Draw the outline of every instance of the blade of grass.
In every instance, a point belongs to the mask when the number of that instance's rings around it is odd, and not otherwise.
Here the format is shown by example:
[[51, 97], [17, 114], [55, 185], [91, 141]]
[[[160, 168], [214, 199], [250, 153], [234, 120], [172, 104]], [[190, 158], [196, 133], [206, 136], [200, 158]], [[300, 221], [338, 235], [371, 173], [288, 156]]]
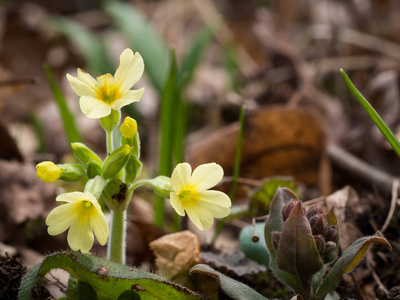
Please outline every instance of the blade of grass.
[[352, 82], [343, 69], [340, 70], [340, 71], [348, 87], [351, 92], [366, 111], [392, 147], [398, 156], [400, 157], [400, 143], [396, 137], [380, 116], [376, 111], [360, 92], [357, 89]]
[[55, 17], [52, 21], [54, 29], [68, 37], [86, 59], [90, 73], [98, 74], [113, 73], [114, 71], [114, 67], [109, 57], [104, 43], [100, 40], [89, 30], [78, 23], [62, 17]]
[[57, 84], [52, 71], [48, 65], [44, 65], [45, 72], [56, 102], [60, 111], [66, 134], [70, 143], [77, 142], [82, 142], [82, 139], [76, 126], [75, 122], [74, 117], [71, 113], [68, 107], [63, 94]]
[[[160, 117], [160, 133], [159, 158], [159, 175], [170, 176], [172, 171], [172, 154], [174, 142], [174, 124], [177, 111], [177, 104], [179, 96], [179, 93], [177, 85], [177, 81], [178, 71], [173, 49], [171, 52], [171, 64], [169, 74], [162, 95]], [[165, 218], [164, 205], [164, 198], [157, 196], [154, 203], [155, 217], [154, 222], [156, 226], [160, 227], [164, 225]]]
[[[239, 128], [235, 158], [233, 174], [232, 183], [230, 194], [230, 200], [234, 199], [236, 193], [238, 177], [239, 177], [241, 158], [242, 146], [244, 127], [245, 106], [243, 105], [241, 108], [239, 118]], [[213, 239], [213, 243], [215, 242], [218, 236], [221, 232], [226, 219], [222, 219], [218, 222], [217, 226]]]
[[132, 47], [141, 54], [144, 60], [146, 68], [146, 72], [149, 76], [160, 94], [163, 92], [168, 73], [169, 61], [167, 46], [155, 30], [142, 14], [131, 5], [117, 1], [107, 1], [105, 5], [105, 9], [112, 17], [115, 21], [118, 28], [122, 31]]

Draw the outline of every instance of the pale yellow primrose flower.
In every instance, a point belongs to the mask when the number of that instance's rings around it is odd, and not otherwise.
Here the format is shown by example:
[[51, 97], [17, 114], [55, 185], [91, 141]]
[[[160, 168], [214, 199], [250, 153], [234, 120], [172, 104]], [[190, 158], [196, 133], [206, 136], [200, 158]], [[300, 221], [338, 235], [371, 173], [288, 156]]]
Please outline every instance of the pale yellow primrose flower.
[[61, 170], [57, 165], [50, 161], [44, 161], [36, 165], [37, 173], [37, 177], [43, 180], [44, 182], [49, 183], [56, 181], [60, 176], [61, 172]]
[[50, 212], [46, 220], [46, 224], [48, 225], [48, 233], [53, 236], [60, 234], [69, 229], [67, 240], [69, 245], [72, 250], [76, 251], [80, 250], [82, 253], [86, 253], [92, 248], [94, 240], [93, 232], [101, 245], [105, 245], [109, 234], [109, 229], [107, 221], [96, 198], [89, 192], [73, 192], [59, 195], [55, 200], [67, 203], [57, 207]]
[[123, 137], [124, 136], [126, 138], [131, 138], [136, 134], [137, 130], [137, 121], [129, 117], [126, 117], [120, 127], [120, 131]]
[[199, 166], [191, 173], [191, 166], [187, 163], [180, 163], [175, 168], [171, 177], [171, 187], [173, 191], [170, 194], [171, 205], [179, 215], [184, 216], [186, 212], [191, 221], [201, 230], [209, 229], [213, 224], [213, 218], [222, 218], [228, 216], [230, 212], [231, 200], [225, 193], [219, 191], [209, 190], [221, 181], [223, 177], [223, 171], [222, 167], [215, 163], [204, 164]]
[[85, 115], [90, 118], [101, 118], [110, 115], [112, 109], [118, 111], [124, 106], [140, 100], [144, 92], [144, 88], [137, 90], [130, 90], [142, 76], [144, 69], [144, 61], [139, 53], [133, 53], [131, 49], [125, 49], [120, 56], [120, 63], [114, 76], [108, 73], [98, 77], [95, 79], [89, 74], [80, 69], [78, 69], [76, 78], [67, 73], [67, 78], [73, 90], [80, 98], [80, 108]]

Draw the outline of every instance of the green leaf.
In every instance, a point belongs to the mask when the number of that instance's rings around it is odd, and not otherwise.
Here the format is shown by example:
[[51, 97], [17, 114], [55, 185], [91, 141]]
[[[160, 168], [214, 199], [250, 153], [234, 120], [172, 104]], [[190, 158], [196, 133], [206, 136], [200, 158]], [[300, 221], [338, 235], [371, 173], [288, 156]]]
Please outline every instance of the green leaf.
[[277, 252], [273, 244], [272, 237], [272, 232], [280, 232], [282, 229], [284, 223], [282, 213], [282, 208], [293, 199], [298, 200], [296, 194], [289, 189], [285, 188], [279, 188], [273, 199], [271, 203], [270, 209], [270, 213], [265, 225], [265, 232], [264, 230], [266, 244], [270, 254], [270, 267], [277, 279], [287, 284], [292, 287], [296, 291], [301, 289], [301, 284], [297, 276], [295, 276], [285, 271], [280, 270], [276, 264]]
[[213, 270], [209, 265], [200, 264], [195, 266], [190, 270], [190, 274], [197, 273], [204, 274], [213, 278], [216, 279], [222, 289], [227, 295], [233, 299], [238, 300], [264, 300], [268, 299], [246, 285], [232, 279], [217, 271]]
[[284, 187], [288, 188], [297, 194], [297, 185], [294, 181], [289, 178], [279, 177], [271, 177], [273, 178], [264, 179], [261, 186], [255, 190], [252, 193], [249, 205], [249, 210], [253, 216], [260, 216], [268, 214], [269, 210], [270, 204], [279, 187]]
[[78, 23], [69, 19], [59, 17], [55, 17], [52, 22], [54, 29], [67, 36], [78, 49], [85, 58], [88, 65], [89, 73], [99, 74], [114, 73], [114, 66], [109, 57], [105, 46], [93, 33]]
[[239, 242], [241, 250], [245, 253], [247, 257], [269, 268], [269, 253], [265, 243], [264, 230], [265, 224], [260, 222], [261, 223], [256, 223], [255, 227], [256, 233], [258, 237], [258, 241], [253, 241], [254, 229], [253, 225], [249, 225], [243, 228], [240, 233], [239, 238]]
[[[160, 132], [159, 161], [159, 175], [170, 176], [172, 169], [172, 165], [173, 149], [175, 134], [176, 109], [179, 102], [180, 95], [177, 82], [178, 71], [174, 53], [174, 51], [171, 51], [171, 64], [169, 74], [162, 95], [159, 130]], [[155, 225], [161, 227], [164, 225], [165, 214], [164, 207], [164, 198], [157, 196], [154, 204], [155, 216]]]
[[68, 107], [64, 96], [56, 82], [52, 71], [49, 66], [45, 65], [44, 67], [48, 81], [52, 90], [53, 94], [61, 115], [66, 134], [70, 143], [79, 142], [83, 141], [76, 126], [74, 118]]
[[133, 48], [140, 53], [144, 60], [146, 73], [148, 74], [157, 90], [161, 93], [163, 90], [168, 73], [169, 60], [167, 47], [159, 35], [145, 17], [136, 9], [131, 5], [117, 1], [106, 1], [105, 9], [112, 17], [115, 21], [116, 24], [121, 30]]
[[326, 294], [334, 290], [336, 286], [342, 278], [342, 274], [352, 271], [361, 260], [370, 246], [374, 243], [384, 245], [391, 250], [391, 246], [388, 241], [384, 238], [379, 231], [373, 236], [360, 238], [356, 241], [348, 248], [344, 252], [340, 258], [339, 258], [326, 277], [317, 292], [316, 296], [323, 298]]
[[396, 137], [380, 116], [376, 111], [371, 105], [357, 89], [347, 75], [343, 69], [341, 69], [341, 73], [348, 87], [357, 100], [363, 107], [387, 140], [390, 144], [398, 156], [400, 157], [400, 143]]
[[[41, 262], [28, 271], [22, 281], [18, 296], [18, 300], [30, 300], [32, 291], [36, 287], [43, 282], [44, 277], [50, 270], [58, 268], [69, 272], [73, 277], [82, 282], [89, 284], [96, 291], [98, 300], [107, 299], [111, 300], [118, 299], [120, 295], [126, 291], [132, 291], [139, 295], [141, 299], [200, 299], [204, 297], [174, 283], [166, 281], [165, 279], [155, 274], [145, 272], [137, 268], [119, 264], [100, 258], [85, 254], [74, 252], [64, 252], [49, 255]], [[89, 292], [85, 287], [86, 292]]]
[[[276, 263], [279, 269], [289, 272], [302, 280], [302, 282], [311, 280], [312, 275], [322, 269], [323, 263], [314, 240], [309, 222], [305, 215], [301, 202], [298, 202], [291, 212], [282, 229], [279, 244]], [[299, 293], [302, 291], [295, 291]]]

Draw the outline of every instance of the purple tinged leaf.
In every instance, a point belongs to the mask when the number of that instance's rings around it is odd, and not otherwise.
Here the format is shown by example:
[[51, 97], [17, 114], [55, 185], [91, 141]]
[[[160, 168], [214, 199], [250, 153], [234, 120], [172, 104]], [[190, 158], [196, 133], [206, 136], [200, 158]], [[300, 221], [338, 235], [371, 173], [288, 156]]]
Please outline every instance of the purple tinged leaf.
[[298, 203], [292, 211], [283, 226], [277, 254], [277, 266], [281, 269], [300, 278], [304, 281], [311, 279], [312, 275], [319, 271], [323, 266], [322, 261], [312, 234], [310, 225], [306, 217], [301, 203]]

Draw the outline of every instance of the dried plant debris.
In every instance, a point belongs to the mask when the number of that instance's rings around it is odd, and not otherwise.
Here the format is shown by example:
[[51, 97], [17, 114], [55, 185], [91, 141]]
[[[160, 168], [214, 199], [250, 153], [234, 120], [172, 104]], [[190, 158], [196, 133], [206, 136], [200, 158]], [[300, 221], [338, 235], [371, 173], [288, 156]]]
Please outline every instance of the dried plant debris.
[[[27, 271], [25, 267], [21, 264], [19, 259], [15, 257], [12, 257], [7, 254], [5, 255], [0, 255], [0, 299], [17, 299], [18, 292], [20, 285], [21, 280]], [[54, 299], [43, 285], [38, 291], [34, 291], [32, 298], [34, 300], [41, 300]]]

